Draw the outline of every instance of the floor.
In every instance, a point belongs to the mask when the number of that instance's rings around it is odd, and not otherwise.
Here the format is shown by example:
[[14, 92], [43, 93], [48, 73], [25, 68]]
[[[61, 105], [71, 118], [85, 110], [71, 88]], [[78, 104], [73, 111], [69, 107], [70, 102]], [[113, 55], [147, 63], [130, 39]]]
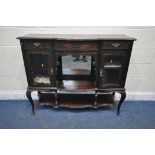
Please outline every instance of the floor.
[[107, 129], [112, 128], [117, 129], [130, 128], [134, 129], [139, 128], [148, 129], [155, 128], [155, 101], [148, 101], [150, 102], [144, 101], [125, 101], [121, 108], [121, 112], [120, 116], [116, 116], [116, 108], [87, 109], [81, 110], [75, 110], [60, 108], [62, 109], [56, 109], [39, 106], [36, 111], [35, 116], [31, 115], [31, 106], [27, 100], [16, 100], [18, 101], [12, 100], [5, 101], [1, 100], [0, 103], [0, 128], [7, 129], [30, 129], [45, 129], [49, 128], [56, 129], [71, 129], [80, 129], [78, 128], [87, 129]]

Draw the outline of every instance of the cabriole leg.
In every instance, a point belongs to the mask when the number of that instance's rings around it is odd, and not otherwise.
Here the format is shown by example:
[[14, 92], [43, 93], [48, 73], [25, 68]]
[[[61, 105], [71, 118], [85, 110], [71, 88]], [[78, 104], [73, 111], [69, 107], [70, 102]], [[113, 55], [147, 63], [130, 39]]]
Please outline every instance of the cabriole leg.
[[117, 109], [117, 115], [121, 114], [120, 113], [120, 108], [126, 97], [126, 92], [124, 90], [123, 92], [119, 92], [121, 95], [120, 101], [119, 101]]
[[34, 116], [35, 112], [34, 103], [32, 99], [31, 92], [30, 90], [27, 90], [26, 95], [28, 99], [31, 104], [32, 108], [32, 113]]

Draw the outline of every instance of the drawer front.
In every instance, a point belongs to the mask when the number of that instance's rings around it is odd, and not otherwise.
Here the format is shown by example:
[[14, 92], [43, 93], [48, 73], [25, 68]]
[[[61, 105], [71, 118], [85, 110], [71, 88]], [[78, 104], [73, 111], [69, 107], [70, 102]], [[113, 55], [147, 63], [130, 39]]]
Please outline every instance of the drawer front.
[[98, 49], [97, 42], [93, 42], [85, 41], [81, 42], [77, 41], [55, 41], [54, 44], [54, 48], [55, 50], [66, 51], [97, 51]]
[[50, 49], [50, 41], [48, 40], [24, 40], [23, 45], [24, 43], [24, 48], [27, 49], [36, 49], [34, 50], [39, 49]]
[[103, 41], [101, 47], [103, 49], [131, 49], [132, 45], [132, 42], [130, 41], [119, 41], [115, 40], [117, 41]]

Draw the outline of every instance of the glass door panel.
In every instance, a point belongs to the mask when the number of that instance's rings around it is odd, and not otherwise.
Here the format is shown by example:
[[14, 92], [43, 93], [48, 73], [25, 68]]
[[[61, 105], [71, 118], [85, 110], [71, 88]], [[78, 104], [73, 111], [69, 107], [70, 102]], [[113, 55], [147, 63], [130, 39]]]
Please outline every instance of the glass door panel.
[[50, 61], [50, 56], [49, 54], [35, 53], [29, 53], [29, 66], [30, 64], [31, 71], [30, 71], [32, 75], [33, 85], [40, 86], [40, 85], [43, 86], [50, 86], [51, 82], [50, 81], [50, 72], [51, 68]]

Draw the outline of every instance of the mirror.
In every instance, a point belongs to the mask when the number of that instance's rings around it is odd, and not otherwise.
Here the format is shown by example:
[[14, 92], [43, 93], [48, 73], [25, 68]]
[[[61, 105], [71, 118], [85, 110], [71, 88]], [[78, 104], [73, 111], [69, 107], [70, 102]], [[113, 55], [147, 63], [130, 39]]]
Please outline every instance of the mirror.
[[67, 56], [62, 56], [62, 74], [65, 75], [90, 75], [91, 73], [91, 56], [81, 55], [73, 55], [75, 56], [69, 55], [65, 55]]

